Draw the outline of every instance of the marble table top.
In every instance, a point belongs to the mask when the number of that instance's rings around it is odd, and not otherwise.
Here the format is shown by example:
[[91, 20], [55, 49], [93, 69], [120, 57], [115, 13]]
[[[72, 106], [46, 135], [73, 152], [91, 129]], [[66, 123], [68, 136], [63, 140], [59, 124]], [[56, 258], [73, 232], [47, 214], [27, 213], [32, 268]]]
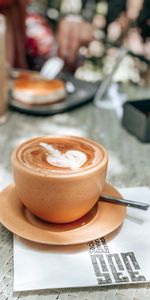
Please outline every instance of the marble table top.
[[[121, 118], [117, 115], [116, 110], [112, 109], [96, 108], [92, 102], [88, 104], [65, 113], [47, 117], [36, 117], [9, 111], [7, 121], [0, 128], [0, 187], [1, 189], [13, 181], [11, 167], [11, 155], [12, 151], [17, 144], [25, 140], [36, 136], [40, 136], [52, 134], [63, 134], [76, 135], [88, 137], [97, 141], [104, 145], [108, 151], [109, 157], [109, 164], [107, 180], [112, 184], [117, 187], [144, 186], [150, 186], [150, 143], [142, 143], [134, 136], [127, 132], [122, 125]], [[24, 292], [14, 294], [12, 290], [13, 272], [12, 234], [1, 225], [0, 227], [0, 299], [61, 299], [139, 299], [150, 299], [150, 290], [148, 284], [140, 286], [136, 285], [128, 287], [96, 288], [74, 289], [32, 292]], [[136, 89], [128, 90], [134, 99], [138, 93]]]

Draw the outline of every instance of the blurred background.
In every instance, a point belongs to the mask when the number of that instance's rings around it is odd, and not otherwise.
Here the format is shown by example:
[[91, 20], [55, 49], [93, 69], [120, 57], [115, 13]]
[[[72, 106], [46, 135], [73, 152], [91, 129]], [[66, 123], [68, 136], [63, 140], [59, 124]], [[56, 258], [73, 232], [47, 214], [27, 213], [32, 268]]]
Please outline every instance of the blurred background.
[[143, 86], [148, 85], [150, 81], [149, 61], [150, 57], [150, 0], [104, 0], [100, 1], [90, 0], [26, 0], [0, 0], [0, 13], [5, 15], [7, 19], [7, 60], [11, 67], [27, 69], [39, 71], [47, 60], [54, 56], [59, 56], [65, 61], [64, 70], [73, 73], [76, 78], [86, 81], [94, 82], [99, 81], [111, 71], [120, 47], [124, 47], [128, 49], [128, 53], [123, 59], [117, 71], [113, 77], [113, 81], [127, 83], [129, 82]]

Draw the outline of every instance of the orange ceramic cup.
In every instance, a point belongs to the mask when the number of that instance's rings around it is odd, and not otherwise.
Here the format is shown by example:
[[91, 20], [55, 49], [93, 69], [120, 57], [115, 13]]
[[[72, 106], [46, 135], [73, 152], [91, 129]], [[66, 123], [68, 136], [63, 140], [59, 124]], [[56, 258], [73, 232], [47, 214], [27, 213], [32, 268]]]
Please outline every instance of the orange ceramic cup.
[[21, 202], [35, 215], [44, 220], [49, 222], [62, 223], [72, 222], [80, 218], [84, 215], [95, 205], [101, 194], [104, 186], [106, 177], [108, 160], [107, 152], [103, 146], [89, 139], [80, 137], [66, 136], [48, 136], [46, 137], [39, 137], [27, 141], [19, 146], [13, 151], [12, 158], [12, 164], [15, 183], [17, 192]]

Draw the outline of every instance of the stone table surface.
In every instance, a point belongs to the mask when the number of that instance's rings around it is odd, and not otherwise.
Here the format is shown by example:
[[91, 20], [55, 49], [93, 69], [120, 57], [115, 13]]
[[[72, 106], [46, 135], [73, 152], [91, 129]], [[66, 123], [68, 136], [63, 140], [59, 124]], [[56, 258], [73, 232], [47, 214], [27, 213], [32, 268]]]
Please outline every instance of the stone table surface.
[[[123, 127], [121, 123], [121, 119], [117, 116], [116, 111], [112, 109], [99, 109], [95, 107], [92, 102], [81, 107], [65, 113], [47, 117], [36, 117], [9, 111], [7, 122], [0, 127], [0, 187], [1, 189], [13, 181], [11, 167], [11, 155], [12, 151], [16, 145], [25, 140], [36, 136], [40, 136], [52, 134], [64, 134], [84, 136], [93, 139], [102, 144], [107, 148], [109, 156], [109, 164], [107, 180], [115, 186], [118, 187], [143, 186], [150, 186], [150, 143], [142, 143], [134, 136], [128, 133]], [[125, 287], [118, 286], [111, 288], [88, 288], [60, 290], [48, 290], [44, 291], [13, 293], [12, 289], [13, 271], [12, 234], [0, 224], [0, 300], [9, 299], [83, 299], [143, 299], [150, 299], [150, 294], [149, 283], [141, 286], [136, 285]], [[138, 94], [137, 89], [127, 90], [132, 94], [130, 98], [135, 98]]]

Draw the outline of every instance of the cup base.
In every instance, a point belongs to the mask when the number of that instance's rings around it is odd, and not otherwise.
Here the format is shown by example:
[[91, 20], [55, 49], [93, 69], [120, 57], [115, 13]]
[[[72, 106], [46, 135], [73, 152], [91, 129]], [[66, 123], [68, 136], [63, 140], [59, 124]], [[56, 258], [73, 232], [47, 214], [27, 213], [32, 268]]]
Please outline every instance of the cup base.
[[[92, 209], [89, 213], [77, 221], [66, 224], [56, 224], [43, 221], [36, 217], [31, 214], [24, 206], [17, 196], [15, 185], [11, 185], [6, 188], [0, 193], [0, 221], [7, 229], [21, 237], [28, 240], [35, 242], [44, 244], [57, 245], [72, 245], [77, 244], [86, 243], [91, 241], [105, 236], [114, 232], [123, 222], [126, 215], [126, 206], [120, 205], [110, 203], [106, 203], [102, 201], [98, 201], [96, 205]], [[111, 185], [106, 183], [103, 192], [103, 194], [111, 195], [117, 197], [122, 197], [116, 189]]]

